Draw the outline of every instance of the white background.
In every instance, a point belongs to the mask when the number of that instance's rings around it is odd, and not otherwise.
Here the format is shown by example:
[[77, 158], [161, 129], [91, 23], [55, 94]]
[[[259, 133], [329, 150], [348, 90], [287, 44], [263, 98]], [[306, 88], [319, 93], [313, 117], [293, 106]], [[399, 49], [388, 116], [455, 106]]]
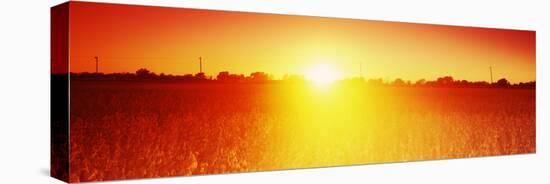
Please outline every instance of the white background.
[[[102, 2], [119, 2], [140, 4], [275, 13], [399, 21], [504, 28], [537, 30], [537, 153], [524, 155], [400, 163], [282, 171], [156, 179], [134, 180], [128, 183], [321, 183], [397, 183], [549, 183], [550, 166], [548, 113], [543, 113], [543, 109], [549, 109], [549, 73], [548, 62], [549, 54], [548, 47], [550, 30], [548, 20], [550, 8], [544, 1], [519, 0], [511, 2], [501, 0], [491, 1], [464, 0], [453, 2], [445, 2], [438, 0], [424, 0], [402, 1], [388, 0], [375, 2], [340, 0], [323, 1], [291, 0], [203, 0], [199, 1], [106, 0]], [[49, 177], [49, 23], [50, 7], [63, 2], [58, 0], [4, 1], [0, 7], [0, 114], [0, 183], [62, 183]]]

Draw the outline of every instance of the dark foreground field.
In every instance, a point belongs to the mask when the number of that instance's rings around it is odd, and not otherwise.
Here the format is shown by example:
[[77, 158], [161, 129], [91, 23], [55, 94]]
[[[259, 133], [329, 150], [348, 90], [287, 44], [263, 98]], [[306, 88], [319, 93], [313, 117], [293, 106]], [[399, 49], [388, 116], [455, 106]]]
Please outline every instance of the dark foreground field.
[[535, 152], [535, 89], [461, 88], [381, 87], [332, 86], [325, 88], [284, 84], [187, 84], [132, 82], [105, 82], [71, 81], [70, 130], [70, 180], [74, 182], [168, 176], [223, 173], [310, 167], [436, 159], [529, 153]]

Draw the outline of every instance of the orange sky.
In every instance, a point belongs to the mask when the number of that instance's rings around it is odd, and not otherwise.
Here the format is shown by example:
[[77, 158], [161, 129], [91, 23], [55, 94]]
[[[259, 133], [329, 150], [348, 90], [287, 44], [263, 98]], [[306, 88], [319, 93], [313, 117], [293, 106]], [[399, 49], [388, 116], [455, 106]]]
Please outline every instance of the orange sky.
[[512, 82], [529, 81], [535, 80], [535, 31], [525, 31], [432, 25], [313, 17], [203, 10], [142, 6], [135, 6], [79, 2], [70, 2], [70, 72], [95, 72], [95, 55], [100, 57], [100, 72], [108, 73], [117, 72], [134, 72], [140, 68], [146, 68], [157, 73], [177, 74], [198, 73], [198, 56], [204, 57], [204, 69], [206, 74], [214, 76], [221, 71], [248, 74], [255, 71], [264, 71], [278, 77], [288, 74], [303, 74], [309, 67], [321, 63], [330, 65], [344, 77], [359, 76], [359, 64], [363, 64], [363, 76], [369, 78], [381, 77], [389, 80], [400, 78], [413, 81], [423, 78], [431, 80], [441, 76], [450, 75], [458, 79], [464, 79], [473, 81], [490, 80], [489, 66], [493, 66], [494, 80], [505, 77]]

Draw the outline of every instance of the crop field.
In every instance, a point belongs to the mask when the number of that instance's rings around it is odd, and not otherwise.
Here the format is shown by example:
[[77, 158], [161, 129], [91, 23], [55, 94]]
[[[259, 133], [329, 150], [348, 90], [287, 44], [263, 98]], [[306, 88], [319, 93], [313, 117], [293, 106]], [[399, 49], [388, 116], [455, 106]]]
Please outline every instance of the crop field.
[[471, 157], [531, 153], [535, 153], [535, 89], [487, 88], [374, 87], [339, 84], [323, 88], [313, 86], [275, 83], [265, 84], [247, 84], [144, 82], [113, 82], [71, 81], [70, 98], [70, 180], [74, 182], [152, 177], [244, 172], [344, 165]]

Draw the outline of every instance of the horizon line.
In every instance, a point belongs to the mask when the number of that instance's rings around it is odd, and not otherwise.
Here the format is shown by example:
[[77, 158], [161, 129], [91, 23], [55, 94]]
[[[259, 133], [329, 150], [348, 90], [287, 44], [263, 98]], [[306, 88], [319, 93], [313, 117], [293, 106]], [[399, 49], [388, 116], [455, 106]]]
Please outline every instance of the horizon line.
[[[344, 77], [336, 79], [336, 81], [355, 80], [361, 79], [365, 81], [374, 80], [379, 80], [383, 82], [391, 83], [397, 80], [401, 80], [405, 83], [409, 83], [413, 84], [420, 81], [429, 82], [437, 81], [440, 79], [447, 77], [451, 77], [453, 82], [471, 82], [469, 83], [484, 82], [490, 84], [496, 84], [498, 80], [504, 79], [511, 84], [515, 84], [536, 82], [536, 80], [521, 81], [514, 83], [510, 82], [506, 77], [499, 77], [493, 82], [485, 80], [474, 80], [458, 79], [451, 75], [442, 75], [432, 79], [424, 78], [420, 78], [415, 80], [400, 78], [402, 77], [395, 77], [391, 78], [387, 77], [372, 77], [356, 76]], [[240, 73], [232, 73], [228, 71], [221, 71], [216, 74], [212, 75], [208, 75], [204, 72], [190, 73], [180, 74], [162, 73], [164, 72], [157, 73], [150, 70], [148, 74], [151, 77], [161, 77], [162, 75], [170, 77], [196, 77], [199, 75], [203, 75], [204, 79], [211, 80], [218, 80], [218, 75], [223, 72], [227, 72], [229, 75], [242, 77], [247, 78], [251, 78], [253, 73], [259, 73], [266, 74], [269, 80], [275, 81], [280, 80], [285, 80], [285, 77], [293, 78], [297, 77], [302, 78], [307, 81], [309, 81], [304, 74], [285, 74], [279, 78], [273, 77], [273, 74], [261, 71], [252, 72], [248, 74]], [[50, 73], [53, 75], [77, 74], [78, 75], [84, 74], [89, 75], [114, 75], [118, 74], [127, 75], [132, 75], [137, 76], [137, 72], [113, 72], [109, 73], [97, 72], [70, 72], [66, 73]]]

